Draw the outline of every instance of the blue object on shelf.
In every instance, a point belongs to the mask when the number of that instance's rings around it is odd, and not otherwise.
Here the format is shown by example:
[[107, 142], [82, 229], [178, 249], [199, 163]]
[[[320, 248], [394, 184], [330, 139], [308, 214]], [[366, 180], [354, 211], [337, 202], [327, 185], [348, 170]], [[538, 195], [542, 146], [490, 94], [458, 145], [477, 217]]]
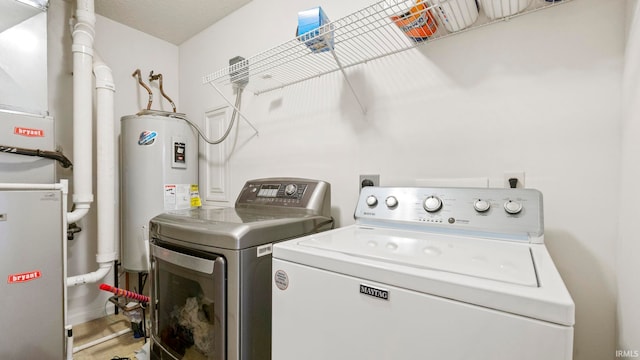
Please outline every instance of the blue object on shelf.
[[296, 34], [299, 38], [299, 40], [304, 42], [311, 51], [317, 53], [332, 50], [334, 45], [333, 31], [329, 31], [322, 27], [330, 22], [330, 21], [320, 6], [310, 9], [298, 12], [298, 26]]

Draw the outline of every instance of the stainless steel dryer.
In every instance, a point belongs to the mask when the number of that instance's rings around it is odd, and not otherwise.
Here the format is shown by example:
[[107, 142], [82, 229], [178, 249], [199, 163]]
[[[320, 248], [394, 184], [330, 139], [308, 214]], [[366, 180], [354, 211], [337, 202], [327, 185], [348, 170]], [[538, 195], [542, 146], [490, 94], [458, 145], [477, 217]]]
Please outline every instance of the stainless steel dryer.
[[331, 216], [330, 184], [323, 181], [295, 178], [269, 178], [248, 181], [239, 194], [234, 208], [181, 210], [158, 215], [150, 220], [151, 288], [151, 359], [271, 360], [271, 262], [272, 244], [285, 240], [330, 229], [334, 226]]

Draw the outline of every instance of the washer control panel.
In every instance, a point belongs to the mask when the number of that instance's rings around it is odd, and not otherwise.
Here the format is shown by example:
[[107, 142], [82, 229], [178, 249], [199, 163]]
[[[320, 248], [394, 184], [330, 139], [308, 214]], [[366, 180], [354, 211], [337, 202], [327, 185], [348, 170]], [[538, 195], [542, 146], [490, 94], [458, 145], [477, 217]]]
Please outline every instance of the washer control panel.
[[459, 231], [476, 233], [495, 234], [500, 238], [504, 237], [535, 242], [542, 242], [544, 227], [542, 194], [534, 189], [470, 188], [431, 188], [409, 187], [364, 187], [361, 192], [355, 214], [356, 222], [363, 224], [383, 224], [384, 226], [409, 227], [413, 229]]

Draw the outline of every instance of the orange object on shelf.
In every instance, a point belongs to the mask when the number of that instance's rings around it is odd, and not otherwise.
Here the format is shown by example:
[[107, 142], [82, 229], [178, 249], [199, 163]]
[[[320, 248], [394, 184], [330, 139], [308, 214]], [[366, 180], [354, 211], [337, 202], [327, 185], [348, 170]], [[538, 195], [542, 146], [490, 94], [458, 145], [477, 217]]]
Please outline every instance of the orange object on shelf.
[[418, 0], [415, 6], [411, 7], [408, 12], [398, 15], [391, 16], [391, 20], [409, 37], [416, 42], [426, 40], [436, 32], [438, 26], [434, 16], [422, 0]]

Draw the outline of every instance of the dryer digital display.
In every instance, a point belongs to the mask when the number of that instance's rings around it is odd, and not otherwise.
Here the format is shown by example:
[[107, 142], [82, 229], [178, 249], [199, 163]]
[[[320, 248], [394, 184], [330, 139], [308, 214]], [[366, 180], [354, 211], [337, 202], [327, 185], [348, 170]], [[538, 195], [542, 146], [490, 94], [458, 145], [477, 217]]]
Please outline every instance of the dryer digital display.
[[277, 195], [281, 185], [279, 184], [262, 184], [260, 188], [257, 195], [259, 197], [268, 197], [275, 198]]

